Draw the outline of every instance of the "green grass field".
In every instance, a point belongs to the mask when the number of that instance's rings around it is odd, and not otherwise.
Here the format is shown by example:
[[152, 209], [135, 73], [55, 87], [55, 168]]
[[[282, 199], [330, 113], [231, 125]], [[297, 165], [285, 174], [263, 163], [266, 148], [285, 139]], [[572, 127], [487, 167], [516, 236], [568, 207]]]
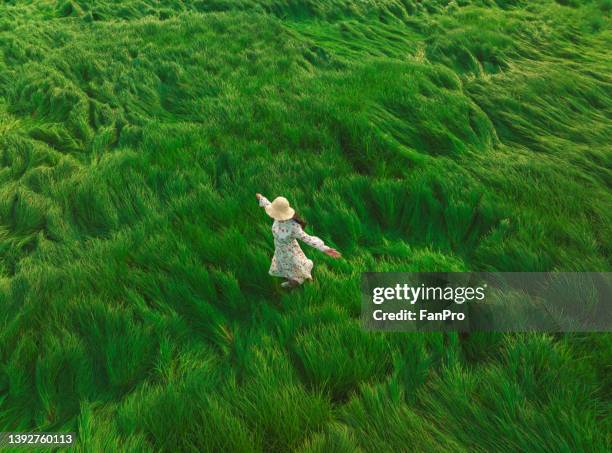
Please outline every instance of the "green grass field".
[[[612, 80], [610, 0], [6, 0], [0, 2], [0, 431], [78, 431], [77, 452], [415, 452], [609, 452], [612, 444], [612, 336], [605, 334], [475, 334], [463, 339], [454, 334], [367, 333], [360, 327], [360, 274], [365, 271], [609, 271], [612, 267]], [[344, 260], [334, 260], [313, 249], [304, 250], [315, 262], [315, 282], [288, 294], [267, 274], [273, 249], [269, 218], [257, 206], [254, 193], [286, 196], [309, 223], [307, 229], [344, 253]]]

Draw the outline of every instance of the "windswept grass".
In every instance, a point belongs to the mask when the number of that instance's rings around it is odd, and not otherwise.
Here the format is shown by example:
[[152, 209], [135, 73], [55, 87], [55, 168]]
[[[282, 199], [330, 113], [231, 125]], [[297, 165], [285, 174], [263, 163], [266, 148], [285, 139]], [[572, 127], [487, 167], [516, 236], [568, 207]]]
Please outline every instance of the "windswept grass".
[[[14, 0], [0, 3], [0, 431], [78, 431], [77, 451], [379, 452], [384, 451], [610, 451], [610, 335], [424, 335], [364, 333], [359, 326], [359, 278], [362, 271], [610, 271], [612, 242], [610, 139], [612, 129], [609, 0], [383, 0], [379, 1], [299, 0]], [[269, 221], [256, 206], [254, 192], [287, 196], [316, 233], [345, 254], [338, 262], [311, 250], [316, 266], [315, 282], [287, 295], [267, 273], [272, 249]]]

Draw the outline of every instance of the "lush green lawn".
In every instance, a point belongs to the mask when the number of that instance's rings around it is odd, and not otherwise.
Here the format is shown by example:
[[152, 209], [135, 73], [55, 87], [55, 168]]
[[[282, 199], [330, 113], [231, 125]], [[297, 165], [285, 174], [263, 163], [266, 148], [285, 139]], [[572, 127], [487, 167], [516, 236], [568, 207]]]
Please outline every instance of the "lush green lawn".
[[[359, 274], [364, 271], [498, 270], [503, 271], [609, 271], [612, 267], [612, 97], [610, 0], [71, 0], [13, 0], [0, 2], [0, 431], [78, 431], [79, 451], [300, 451], [304, 452], [477, 451], [605, 452], [611, 447], [612, 336], [606, 335], [515, 335], [370, 334], [360, 328]], [[305, 252], [315, 260], [315, 282], [287, 295], [267, 273], [273, 248], [269, 220], [256, 204], [254, 194], [285, 195], [311, 225], [307, 229], [344, 253], [339, 262], [311, 249]]]

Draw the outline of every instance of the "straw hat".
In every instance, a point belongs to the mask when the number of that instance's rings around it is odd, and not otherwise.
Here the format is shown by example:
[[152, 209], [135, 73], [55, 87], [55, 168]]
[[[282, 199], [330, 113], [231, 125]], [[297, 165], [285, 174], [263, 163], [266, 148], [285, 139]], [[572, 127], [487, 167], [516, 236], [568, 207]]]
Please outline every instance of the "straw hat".
[[276, 220], [282, 221], [292, 219], [296, 211], [290, 207], [288, 200], [284, 197], [278, 197], [273, 200], [273, 202], [265, 208], [266, 211], [269, 216]]

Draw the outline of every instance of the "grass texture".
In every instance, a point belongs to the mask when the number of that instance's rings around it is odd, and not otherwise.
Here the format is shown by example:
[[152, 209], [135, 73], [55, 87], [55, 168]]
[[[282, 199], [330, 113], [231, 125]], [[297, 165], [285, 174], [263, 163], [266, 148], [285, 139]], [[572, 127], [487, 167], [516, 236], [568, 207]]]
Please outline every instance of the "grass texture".
[[[475, 334], [466, 339], [454, 335], [365, 333], [359, 326], [359, 278], [362, 271], [610, 271], [612, 254], [611, 135], [612, 131], [610, 0], [13, 0], [0, 2], [0, 431], [78, 431], [77, 452], [135, 451], [236, 452], [608, 452], [611, 441], [612, 338], [608, 335]], [[311, 249], [315, 264], [315, 282], [287, 295], [267, 273], [273, 248], [269, 220], [255, 203], [255, 191], [271, 197], [284, 194], [309, 222], [307, 230], [343, 252], [345, 259], [335, 261]]]

